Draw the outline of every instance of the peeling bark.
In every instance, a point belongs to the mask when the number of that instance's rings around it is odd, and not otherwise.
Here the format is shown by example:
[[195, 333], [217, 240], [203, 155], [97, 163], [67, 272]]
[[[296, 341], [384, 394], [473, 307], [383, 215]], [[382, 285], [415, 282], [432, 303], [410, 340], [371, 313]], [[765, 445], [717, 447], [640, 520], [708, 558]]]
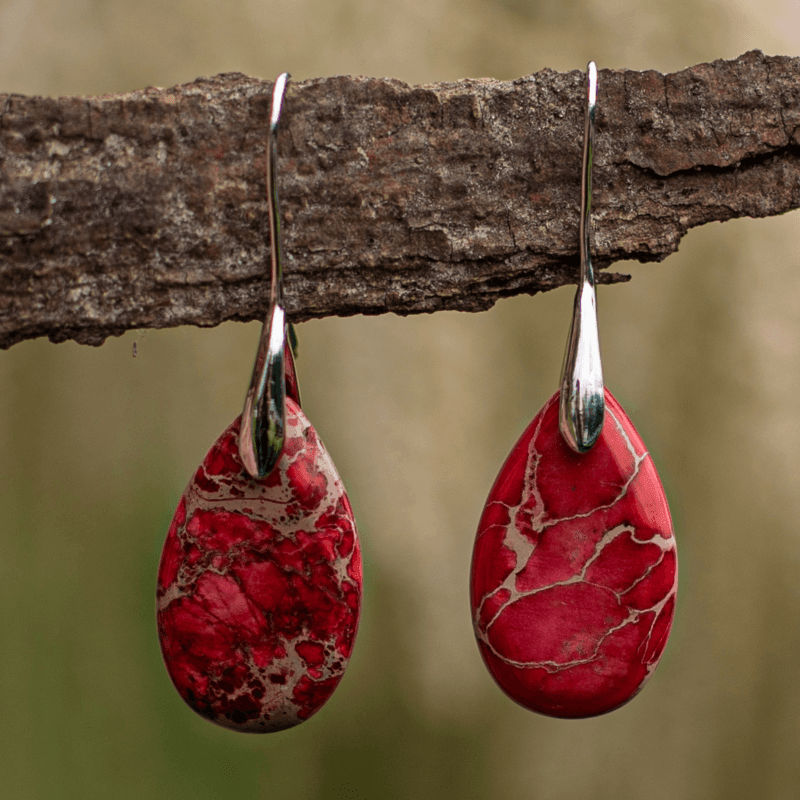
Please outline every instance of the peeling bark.
[[[483, 311], [503, 297], [552, 289], [576, 279], [584, 73], [545, 71], [510, 82], [482, 79], [413, 87], [395, 80], [340, 76], [290, 84], [281, 123], [279, 176], [284, 228], [286, 307], [293, 321], [332, 315], [431, 312], [444, 309]], [[268, 291], [268, 230], [263, 167], [271, 83], [239, 74], [226, 74], [167, 89], [152, 88], [123, 95], [51, 98], [0, 95], [0, 348], [37, 336], [95, 344], [131, 328], [202, 325], [263, 318]], [[681, 237], [692, 227], [715, 220], [775, 215], [800, 206], [800, 58], [765, 56], [756, 50], [735, 60], [701, 64], [675, 74], [601, 70], [599, 79], [593, 208], [594, 262], [602, 268], [622, 259], [658, 262], [677, 249]], [[605, 272], [601, 282], [627, 279]]]

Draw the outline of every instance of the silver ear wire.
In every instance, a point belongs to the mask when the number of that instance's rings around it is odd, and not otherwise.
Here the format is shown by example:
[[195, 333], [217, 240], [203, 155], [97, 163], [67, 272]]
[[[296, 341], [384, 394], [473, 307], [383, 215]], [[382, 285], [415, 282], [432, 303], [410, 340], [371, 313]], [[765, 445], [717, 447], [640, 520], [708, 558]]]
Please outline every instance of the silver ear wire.
[[271, 251], [271, 279], [268, 311], [262, 330], [255, 364], [241, 417], [239, 437], [239, 455], [246, 470], [253, 478], [262, 478], [268, 475], [275, 466], [283, 450], [285, 431], [285, 369], [286, 321], [283, 307], [281, 229], [276, 176], [277, 150], [277, 131], [285, 89], [290, 77], [289, 73], [283, 73], [276, 79], [273, 89], [266, 159], [266, 181], [268, 201]]
[[578, 453], [587, 452], [596, 442], [602, 431], [605, 411], [604, 390], [597, 320], [595, 281], [590, 256], [590, 224], [592, 185], [591, 181], [594, 143], [594, 125], [597, 84], [597, 72], [595, 62], [589, 62], [587, 69], [587, 91], [581, 189], [580, 242], [580, 280], [575, 299], [572, 322], [563, 367], [560, 392], [559, 427], [562, 435], [569, 446]]

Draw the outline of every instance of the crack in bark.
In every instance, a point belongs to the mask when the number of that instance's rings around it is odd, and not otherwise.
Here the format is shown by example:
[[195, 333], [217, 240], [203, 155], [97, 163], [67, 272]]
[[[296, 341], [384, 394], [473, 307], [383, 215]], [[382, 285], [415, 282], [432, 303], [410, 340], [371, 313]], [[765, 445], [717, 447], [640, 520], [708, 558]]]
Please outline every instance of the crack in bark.
[[[777, 160], [784, 159], [791, 162], [800, 161], [800, 146], [790, 143], [767, 152], [744, 157], [740, 160], [723, 166], [712, 164], [698, 164], [688, 168], [676, 170], [666, 175], [660, 174], [651, 168], [641, 166], [632, 162], [627, 162], [630, 166], [655, 179], [670, 178], [685, 175], [693, 175], [699, 172], [711, 175], [735, 175], [753, 168], [761, 166], [769, 166]], [[791, 136], [787, 136], [787, 140], [791, 140]]]

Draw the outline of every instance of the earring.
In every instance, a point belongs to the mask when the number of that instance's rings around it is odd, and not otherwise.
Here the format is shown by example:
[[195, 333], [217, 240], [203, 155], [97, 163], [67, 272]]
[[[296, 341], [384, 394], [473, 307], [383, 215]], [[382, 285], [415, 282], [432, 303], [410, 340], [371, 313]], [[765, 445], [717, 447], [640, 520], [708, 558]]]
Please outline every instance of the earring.
[[676, 550], [669, 508], [655, 466], [635, 428], [615, 398], [604, 388], [597, 330], [594, 276], [589, 254], [589, 227], [597, 74], [594, 62], [588, 65], [580, 228], [581, 272], [560, 389], [538, 413], [510, 453], [490, 493], [479, 524], [471, 570], [471, 604], [475, 634], [486, 666], [505, 694], [530, 710], [555, 717], [578, 718], [598, 715], [618, 708], [638, 693], [656, 667], [666, 644], [674, 613], [677, 576]]
[[350, 657], [358, 624], [362, 589], [362, 565], [353, 512], [333, 463], [300, 406], [293, 356], [287, 337], [282, 294], [280, 223], [276, 183], [277, 129], [288, 73], [276, 80], [272, 97], [266, 174], [271, 240], [271, 283], [269, 308], [243, 413], [222, 434], [209, 451], [182, 496], [168, 532], [158, 571], [157, 614], [161, 649], [169, 675], [182, 698], [199, 714], [225, 727], [245, 732], [270, 732], [292, 727], [317, 712], [338, 685]]

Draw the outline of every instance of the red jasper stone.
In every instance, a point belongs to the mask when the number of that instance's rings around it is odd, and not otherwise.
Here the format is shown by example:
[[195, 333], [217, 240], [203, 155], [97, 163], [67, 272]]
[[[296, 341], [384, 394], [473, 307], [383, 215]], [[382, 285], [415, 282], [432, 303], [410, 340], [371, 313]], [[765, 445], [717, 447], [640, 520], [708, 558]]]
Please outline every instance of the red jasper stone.
[[529, 425], [505, 462], [488, 498], [480, 523], [474, 549], [471, 576], [471, 600], [475, 633], [485, 663], [500, 687], [514, 700], [532, 711], [563, 718], [589, 717], [614, 710], [637, 694], [654, 670], [666, 644], [673, 617], [677, 582], [676, 548], [667, 501], [653, 462], [636, 430], [614, 397], [606, 390], [606, 418], [601, 436], [589, 453], [577, 454], [566, 445], [558, 429], [559, 394], [554, 395]]
[[266, 479], [254, 480], [243, 469], [238, 453], [238, 417], [213, 445], [185, 491], [173, 519], [161, 557], [157, 589], [158, 627], [163, 657], [173, 683], [190, 707], [214, 722], [239, 731], [268, 732], [292, 727], [317, 712], [337, 686], [349, 661], [359, 619], [362, 584], [362, 565], [354, 518], [343, 485], [316, 432], [293, 399], [287, 398], [285, 447], [276, 468]]

